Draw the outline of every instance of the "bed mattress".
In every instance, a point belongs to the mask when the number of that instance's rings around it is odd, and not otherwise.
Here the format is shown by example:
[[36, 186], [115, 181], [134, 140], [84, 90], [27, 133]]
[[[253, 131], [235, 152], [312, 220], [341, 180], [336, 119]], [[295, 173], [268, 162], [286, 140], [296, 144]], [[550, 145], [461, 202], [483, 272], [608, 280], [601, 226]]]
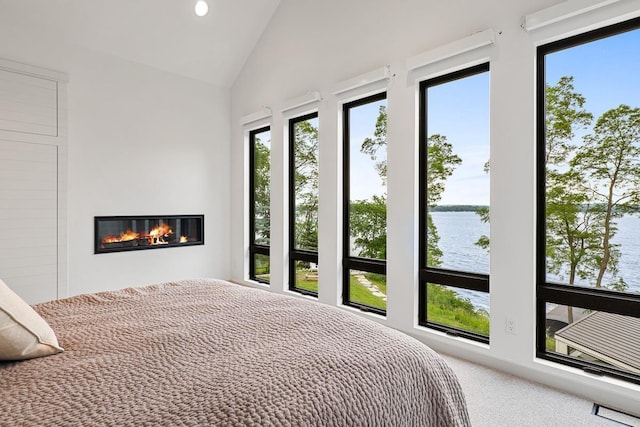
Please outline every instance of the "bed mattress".
[[64, 353], [25, 361], [0, 363], [0, 426], [83, 426], [100, 425], [170, 426], [223, 425], [362, 426], [468, 426], [469, 422], [464, 395], [453, 372], [435, 352], [411, 337], [346, 311], [314, 302], [211, 279], [175, 282], [72, 297], [33, 306], [53, 327]]

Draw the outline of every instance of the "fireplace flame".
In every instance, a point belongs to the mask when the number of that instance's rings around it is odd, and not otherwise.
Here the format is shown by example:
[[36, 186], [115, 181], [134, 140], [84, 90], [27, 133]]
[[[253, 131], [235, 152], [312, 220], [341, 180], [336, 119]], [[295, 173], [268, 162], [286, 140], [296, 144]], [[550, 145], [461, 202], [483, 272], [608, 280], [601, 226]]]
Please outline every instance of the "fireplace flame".
[[140, 234], [133, 232], [130, 229], [125, 232], [121, 232], [119, 237], [111, 235], [107, 235], [102, 238], [102, 243], [111, 243], [129, 241], [134, 240], [140, 238]]
[[152, 229], [146, 237], [150, 245], [151, 244], [167, 244], [170, 243], [164, 239], [173, 233], [172, 229], [166, 224], [162, 223], [162, 224], [158, 225]]
[[[159, 225], [155, 225], [148, 233], [133, 232], [130, 228], [125, 232], [121, 232], [119, 236], [111, 235], [105, 235], [102, 239], [102, 244], [129, 242], [136, 240], [139, 242], [133, 242], [136, 246], [146, 241], [146, 244], [153, 245], [165, 245], [170, 243], [169, 238], [174, 232], [168, 224], [160, 223]], [[189, 237], [182, 235], [178, 238], [180, 243], [189, 243]]]

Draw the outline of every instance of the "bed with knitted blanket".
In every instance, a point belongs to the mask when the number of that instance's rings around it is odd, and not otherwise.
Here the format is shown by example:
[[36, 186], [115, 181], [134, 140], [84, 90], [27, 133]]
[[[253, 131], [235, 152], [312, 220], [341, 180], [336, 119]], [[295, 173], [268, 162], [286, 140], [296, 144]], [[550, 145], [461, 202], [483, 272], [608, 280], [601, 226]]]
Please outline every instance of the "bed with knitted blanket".
[[0, 426], [222, 426], [231, 425], [352, 426], [468, 426], [469, 422], [464, 396], [455, 375], [442, 359], [425, 345], [395, 330], [334, 307], [212, 279], [184, 281], [77, 296], [33, 306], [51, 326], [65, 352], [18, 362], [0, 362]]

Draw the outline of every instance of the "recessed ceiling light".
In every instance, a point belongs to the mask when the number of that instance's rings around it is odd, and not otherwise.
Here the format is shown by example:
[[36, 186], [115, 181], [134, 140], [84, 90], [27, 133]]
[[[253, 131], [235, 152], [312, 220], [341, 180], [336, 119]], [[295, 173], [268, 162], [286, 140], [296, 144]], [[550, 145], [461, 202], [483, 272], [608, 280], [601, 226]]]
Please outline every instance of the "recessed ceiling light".
[[208, 5], [204, 0], [200, 0], [196, 3], [195, 8], [195, 14], [201, 17], [204, 16], [208, 13]]

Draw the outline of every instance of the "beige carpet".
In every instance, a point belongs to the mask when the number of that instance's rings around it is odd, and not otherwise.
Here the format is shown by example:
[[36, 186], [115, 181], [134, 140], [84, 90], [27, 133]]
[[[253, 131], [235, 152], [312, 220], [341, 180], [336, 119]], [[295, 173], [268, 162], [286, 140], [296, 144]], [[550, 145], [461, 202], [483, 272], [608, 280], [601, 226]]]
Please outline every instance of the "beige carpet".
[[523, 379], [446, 355], [442, 355], [456, 373], [466, 395], [470, 418], [474, 427], [527, 427], [583, 427], [592, 426], [619, 427], [623, 425], [597, 416], [592, 415], [593, 402]]

